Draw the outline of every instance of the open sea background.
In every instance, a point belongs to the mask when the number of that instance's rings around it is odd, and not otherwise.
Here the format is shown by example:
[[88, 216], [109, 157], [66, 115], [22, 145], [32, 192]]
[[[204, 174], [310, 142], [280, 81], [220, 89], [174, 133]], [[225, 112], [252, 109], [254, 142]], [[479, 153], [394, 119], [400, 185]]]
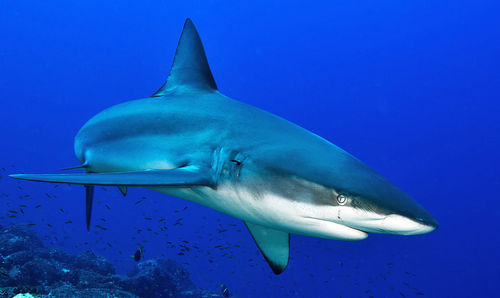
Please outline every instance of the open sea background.
[[[34, 228], [47, 244], [76, 254], [88, 248], [112, 261], [120, 273], [126, 273], [135, 263], [130, 257], [140, 244], [145, 246], [145, 259], [164, 256], [185, 264], [197, 286], [217, 291], [223, 282], [239, 297], [402, 297], [497, 297], [500, 278], [499, 226], [500, 154], [500, 1], [276, 1], [34, 1], [0, 0], [0, 168], [0, 193], [9, 194], [0, 198], [0, 223], [37, 223]], [[80, 127], [93, 115], [112, 105], [153, 94], [166, 80], [185, 17], [192, 18], [202, 38], [214, 77], [222, 93], [291, 120], [347, 150], [417, 199], [440, 222], [440, 229], [423, 236], [372, 235], [362, 242], [344, 242], [292, 235], [289, 269], [279, 276], [273, 275], [241, 221], [202, 206], [140, 188], [130, 188], [126, 199], [114, 188], [98, 188], [92, 222], [108, 228], [104, 231], [93, 226], [89, 234], [85, 228], [83, 187], [14, 181], [6, 174], [56, 172], [61, 168], [78, 165], [73, 152], [73, 139]], [[7, 210], [19, 210], [18, 204], [26, 204], [25, 214], [11, 219]], [[192, 248], [186, 255], [178, 255], [183, 240]], [[167, 231], [158, 229], [161, 216], [166, 218]]]

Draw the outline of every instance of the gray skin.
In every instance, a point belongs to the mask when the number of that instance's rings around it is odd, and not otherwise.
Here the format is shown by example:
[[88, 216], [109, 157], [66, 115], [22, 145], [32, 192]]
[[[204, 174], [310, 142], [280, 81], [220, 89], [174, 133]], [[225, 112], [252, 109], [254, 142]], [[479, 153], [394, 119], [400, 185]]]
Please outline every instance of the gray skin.
[[211, 73], [200, 38], [192, 22], [188, 19], [185, 24], [167, 82], [152, 97], [126, 102], [109, 108], [96, 115], [83, 126], [75, 138], [75, 153], [86, 173], [68, 174], [19, 174], [10, 176], [17, 179], [57, 183], [82, 184], [86, 186], [86, 204], [87, 228], [89, 228], [94, 185], [118, 186], [124, 195], [128, 186], [143, 186], [164, 193], [193, 201], [243, 220], [273, 271], [278, 275], [285, 270], [289, 259], [289, 233], [334, 239], [359, 240], [366, 238], [368, 232], [410, 235], [427, 233], [438, 227], [435, 219], [415, 201], [383, 177], [343, 150], [318, 136], [280, 117], [225, 96], [219, 92]]

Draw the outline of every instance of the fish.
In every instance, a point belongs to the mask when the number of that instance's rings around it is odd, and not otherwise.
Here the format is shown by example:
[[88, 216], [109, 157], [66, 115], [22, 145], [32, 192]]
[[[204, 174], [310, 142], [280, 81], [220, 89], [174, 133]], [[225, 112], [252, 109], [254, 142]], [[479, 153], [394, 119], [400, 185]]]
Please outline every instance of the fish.
[[[344, 150], [315, 134], [278, 116], [227, 96], [220, 92], [211, 72], [202, 42], [193, 21], [188, 18], [184, 25], [167, 81], [152, 95], [116, 105], [101, 112], [92, 118], [80, 129], [75, 138], [74, 151], [83, 168], [84, 173], [64, 174], [10, 174], [11, 178], [43, 182], [84, 185], [86, 189], [87, 228], [89, 227], [94, 186], [144, 187], [210, 207], [243, 221], [260, 251], [274, 273], [281, 274], [288, 265], [290, 253], [290, 233], [336, 240], [363, 240], [371, 233], [413, 235], [429, 233], [438, 227], [437, 220], [416, 201], [384, 177]], [[174, 225], [183, 226], [178, 220]]]
[[131, 257], [135, 260], [133, 261], [139, 262], [144, 256], [143, 254], [144, 250], [144, 249], [141, 245]]
[[231, 292], [230, 294], [229, 290], [225, 284], [222, 284], [220, 285], [221, 289], [221, 293], [223, 297], [229, 297], [231, 296]]

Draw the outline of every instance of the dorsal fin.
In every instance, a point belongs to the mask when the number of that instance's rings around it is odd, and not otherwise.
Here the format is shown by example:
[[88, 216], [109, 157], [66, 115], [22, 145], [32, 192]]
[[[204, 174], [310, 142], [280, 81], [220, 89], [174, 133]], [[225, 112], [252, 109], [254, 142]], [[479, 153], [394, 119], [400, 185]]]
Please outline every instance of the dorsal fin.
[[168, 91], [189, 89], [206, 90], [216, 90], [217, 87], [212, 75], [205, 53], [203, 46], [197, 31], [191, 19], [187, 18], [185, 22], [181, 36], [179, 40], [174, 59], [167, 82], [152, 96], [164, 96]]

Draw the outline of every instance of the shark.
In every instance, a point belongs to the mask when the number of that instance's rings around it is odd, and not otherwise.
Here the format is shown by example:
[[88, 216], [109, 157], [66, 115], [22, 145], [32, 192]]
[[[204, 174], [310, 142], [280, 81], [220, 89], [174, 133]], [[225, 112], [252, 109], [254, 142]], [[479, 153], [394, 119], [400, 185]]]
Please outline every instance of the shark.
[[429, 233], [438, 227], [436, 219], [411, 197], [381, 175], [350, 154], [321, 137], [276, 115], [226, 96], [219, 91], [209, 66], [201, 40], [193, 22], [188, 18], [185, 22], [168, 78], [161, 88], [149, 97], [125, 102], [108, 108], [94, 116], [80, 129], [75, 138], [74, 151], [81, 165], [66, 170], [81, 170], [76, 172], [53, 174], [12, 174], [12, 178], [42, 182], [84, 185], [86, 190], [86, 223], [89, 230], [95, 186], [116, 186], [125, 196], [129, 187], [143, 187], [209, 207], [244, 221], [257, 246], [275, 274], [283, 273], [289, 263], [291, 234], [340, 240], [363, 240], [371, 233], [413, 235]]

